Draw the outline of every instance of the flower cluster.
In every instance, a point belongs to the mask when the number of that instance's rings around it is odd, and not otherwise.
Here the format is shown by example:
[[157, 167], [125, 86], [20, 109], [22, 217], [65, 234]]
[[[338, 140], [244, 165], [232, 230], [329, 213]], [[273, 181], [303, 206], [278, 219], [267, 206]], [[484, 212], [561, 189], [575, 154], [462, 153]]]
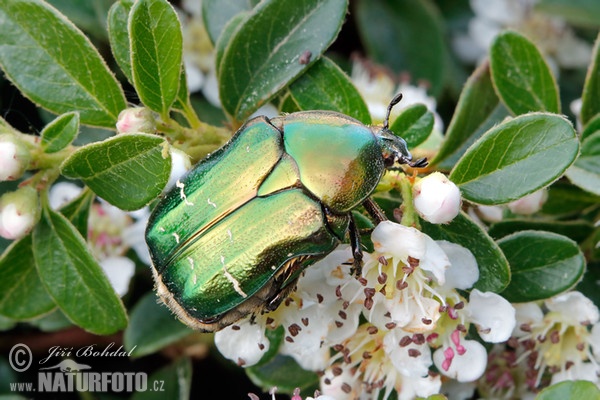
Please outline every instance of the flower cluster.
[[514, 29], [528, 36], [537, 44], [549, 63], [555, 71], [560, 67], [565, 68], [576, 68], [585, 67], [589, 61], [592, 50], [590, 45], [585, 41], [577, 37], [574, 32], [563, 19], [549, 16], [534, 9], [539, 0], [471, 0], [470, 4], [475, 16], [470, 20], [467, 34], [457, 35], [454, 39], [453, 47], [456, 53], [464, 62], [475, 62], [483, 57], [487, 52], [494, 38], [505, 29]]
[[485, 375], [478, 383], [479, 392], [495, 398], [511, 396], [520, 397], [527, 393], [534, 393], [541, 387], [567, 380], [585, 380], [600, 384], [600, 316], [598, 308], [580, 292], [575, 291], [564, 293], [542, 302], [515, 304], [517, 325], [506, 345], [495, 347], [490, 356], [490, 364]]
[[296, 292], [276, 311], [249, 319], [216, 333], [216, 345], [225, 356], [245, 366], [255, 364], [270, 347], [265, 330], [283, 326], [286, 334], [279, 352], [292, 356], [303, 368], [321, 372], [321, 393], [337, 398], [388, 397], [394, 390], [402, 400], [439, 393], [442, 379], [433, 366], [443, 375], [464, 382], [476, 381], [484, 372], [487, 362], [487, 352], [481, 343], [469, 333], [471, 327], [475, 327], [483, 341], [497, 343], [508, 339], [515, 325], [515, 310], [508, 302], [496, 294], [473, 289], [468, 298], [463, 296], [463, 290], [471, 288], [478, 278], [478, 269], [474, 256], [463, 247], [447, 242], [437, 242], [417, 229], [386, 221], [379, 224], [372, 233], [374, 251], [365, 255], [363, 272], [357, 279], [351, 275], [352, 255], [350, 247], [343, 245], [319, 262], [307, 269], [303, 277], [299, 280]]

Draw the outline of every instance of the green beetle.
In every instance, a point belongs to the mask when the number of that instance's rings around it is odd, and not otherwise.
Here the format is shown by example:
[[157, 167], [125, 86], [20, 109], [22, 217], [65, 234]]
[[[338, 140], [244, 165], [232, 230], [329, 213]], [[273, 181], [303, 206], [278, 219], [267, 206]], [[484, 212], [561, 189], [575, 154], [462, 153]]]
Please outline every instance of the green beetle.
[[225, 146], [198, 163], [157, 205], [148, 222], [146, 237], [153, 265], [152, 269], [158, 294], [183, 322], [196, 329], [207, 332], [220, 330], [249, 314], [275, 309], [292, 290], [301, 271], [333, 250], [349, 233], [354, 255], [354, 269], [360, 269], [362, 257], [358, 234], [351, 211], [362, 203], [376, 220], [386, 219], [369, 197], [387, 169], [397, 164], [407, 164], [417, 167], [427, 165], [424, 159], [411, 163], [412, 158], [405, 141], [388, 131], [390, 109], [402, 99], [399, 94], [390, 103], [383, 127], [371, 128], [352, 118], [336, 112], [322, 111], [299, 112], [276, 118], [257, 117], [246, 122]]

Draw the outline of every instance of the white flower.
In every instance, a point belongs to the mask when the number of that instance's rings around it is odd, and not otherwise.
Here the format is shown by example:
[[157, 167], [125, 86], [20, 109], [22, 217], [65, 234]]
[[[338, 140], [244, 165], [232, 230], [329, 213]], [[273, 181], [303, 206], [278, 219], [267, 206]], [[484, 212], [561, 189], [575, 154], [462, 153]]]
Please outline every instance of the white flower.
[[299, 280], [296, 292], [289, 297], [293, 301], [288, 301], [274, 314], [286, 330], [286, 337], [281, 348], [282, 354], [292, 355], [303, 368], [310, 370], [323, 370], [329, 363], [329, 347], [341, 342], [351, 336], [357, 329], [362, 306], [358, 301], [346, 301], [345, 297], [351, 300], [360, 292], [361, 286], [350, 274], [350, 265], [352, 261], [352, 254], [349, 246], [341, 245], [322, 260], [316, 263], [306, 270], [304, 276]]
[[248, 318], [233, 325], [231, 325], [217, 332], [214, 337], [215, 343], [220, 353], [226, 357], [236, 362], [241, 366], [251, 366], [257, 363], [270, 348], [270, 343], [265, 334], [265, 327], [256, 323], [252, 323]]
[[460, 210], [461, 202], [460, 192], [457, 186], [444, 175], [439, 172], [435, 172], [416, 182], [413, 188], [413, 200], [415, 208], [421, 217], [427, 221], [436, 224], [447, 223], [454, 219], [458, 214]]
[[372, 237], [375, 253], [370, 255], [365, 254], [363, 272], [363, 276], [366, 280], [365, 299], [365, 317], [379, 328], [384, 329], [392, 324], [411, 332], [419, 333], [431, 330], [439, 317], [440, 297], [430, 285], [431, 280], [442, 286], [445, 281], [445, 272], [450, 265], [448, 258], [439, 245], [428, 236], [413, 228], [404, 226], [388, 221], [384, 221], [378, 225], [372, 233]]
[[455, 379], [460, 382], [470, 382], [479, 378], [485, 370], [487, 359], [487, 353], [482, 344], [472, 340], [459, 340], [460, 334], [452, 335], [457, 338], [452, 340], [451, 344], [440, 348], [435, 351], [433, 355], [433, 359], [435, 364], [442, 373], [447, 376]]
[[502, 220], [503, 216], [503, 208], [499, 206], [493, 206], [477, 205], [477, 211], [478, 215], [484, 220], [488, 222], [498, 222]]
[[492, 292], [482, 292], [476, 289], [472, 289], [469, 301], [464, 310], [469, 314], [469, 320], [477, 326], [479, 334], [484, 341], [491, 343], [498, 343], [508, 340], [516, 324], [515, 311], [514, 307], [504, 298]]
[[49, 192], [49, 204], [52, 209], [57, 210], [61, 208], [69, 203], [73, 200], [78, 197], [82, 190], [79, 186], [69, 182], [58, 182], [54, 184]]
[[468, 34], [461, 34], [454, 38], [453, 43], [454, 50], [463, 61], [473, 63], [483, 58], [496, 36], [505, 29], [513, 29], [519, 31], [532, 40], [546, 57], [551, 67], [556, 70], [556, 65], [565, 68], [578, 68], [585, 67], [589, 62], [592, 48], [590, 44], [576, 37], [572, 29], [561, 19], [557, 17], [551, 17], [535, 10], [535, 5], [539, 0], [471, 0], [470, 3], [475, 15], [469, 22]]
[[0, 199], [0, 236], [10, 240], [19, 239], [23, 237], [31, 231], [39, 219], [40, 215], [40, 211], [38, 195], [37, 191], [30, 186], [25, 186], [13, 192], [5, 193]]
[[545, 202], [548, 196], [546, 189], [541, 189], [508, 204], [508, 208], [515, 214], [528, 215], [533, 214], [539, 211]]
[[351, 79], [359, 91], [366, 103], [374, 124], [381, 124], [387, 113], [387, 108], [391, 99], [398, 93], [403, 93], [402, 101], [393, 109], [389, 121], [393, 121], [400, 113], [402, 109], [407, 107], [412, 104], [421, 103], [427, 106], [428, 110], [434, 114], [434, 131], [443, 132], [443, 123], [441, 117], [437, 114], [436, 109], [437, 104], [435, 98], [428, 96], [425, 87], [421, 86], [414, 86], [404, 82], [397, 86], [396, 84], [384, 69], [360, 60], [354, 60], [352, 67]]
[[12, 135], [8, 134], [0, 135], [0, 181], [16, 180], [20, 178], [28, 167], [31, 158], [29, 150], [22, 142]]
[[127, 293], [129, 289], [129, 285], [135, 271], [135, 263], [127, 257], [109, 257], [100, 261], [100, 265], [116, 293], [121, 297]]
[[537, 388], [543, 375], [547, 368], [552, 374], [552, 382], [558, 382], [567, 379], [578, 379], [589, 380], [599, 385], [598, 375], [600, 371], [596, 355], [600, 353], [600, 322], [600, 314], [598, 309], [591, 300], [587, 298], [580, 292], [572, 291], [554, 297], [544, 302], [546, 313], [537, 304], [531, 305], [520, 305], [516, 307], [520, 325], [513, 333], [517, 339], [512, 345], [521, 353], [520, 360], [527, 360], [526, 366], [531, 370], [527, 372], [532, 378], [527, 384], [533, 389]]
[[439, 290], [444, 292], [448, 292], [454, 289], [458, 289], [465, 290], [470, 288], [476, 283], [479, 278], [479, 271], [475, 257], [469, 250], [457, 244], [446, 241], [435, 241], [444, 252], [449, 259], [450, 265], [445, 275], [445, 282]]

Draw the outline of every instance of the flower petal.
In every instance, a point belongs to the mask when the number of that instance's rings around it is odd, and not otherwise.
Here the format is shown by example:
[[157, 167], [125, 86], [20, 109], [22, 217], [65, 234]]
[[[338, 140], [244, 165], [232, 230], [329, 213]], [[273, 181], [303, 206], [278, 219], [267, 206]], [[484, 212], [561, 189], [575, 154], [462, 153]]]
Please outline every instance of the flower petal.
[[491, 343], [498, 343], [508, 340], [516, 324], [515, 311], [514, 307], [504, 298], [492, 292], [482, 292], [474, 288], [470, 295], [470, 299], [466, 309], [470, 316], [470, 320], [477, 325], [479, 333], [482, 339]]
[[246, 319], [217, 332], [214, 337], [215, 344], [222, 355], [242, 366], [250, 366], [256, 364], [269, 349], [270, 343], [265, 334], [264, 328], [258, 324], [250, 323], [249, 319]]

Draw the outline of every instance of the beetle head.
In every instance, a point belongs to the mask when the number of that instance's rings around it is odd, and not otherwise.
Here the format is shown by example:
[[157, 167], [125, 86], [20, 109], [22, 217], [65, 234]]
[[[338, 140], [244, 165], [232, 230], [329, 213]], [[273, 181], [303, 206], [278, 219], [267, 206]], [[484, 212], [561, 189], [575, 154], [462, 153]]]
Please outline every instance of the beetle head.
[[408, 149], [408, 146], [405, 140], [392, 132], [389, 128], [389, 119], [391, 111], [395, 105], [399, 103], [403, 97], [401, 93], [398, 93], [389, 103], [381, 131], [376, 132], [382, 142], [383, 153], [384, 161], [386, 168], [392, 167], [395, 163], [406, 164], [412, 167], [417, 168], [425, 167], [428, 164], [426, 158], [419, 159], [413, 162], [412, 159], [412, 155]]

